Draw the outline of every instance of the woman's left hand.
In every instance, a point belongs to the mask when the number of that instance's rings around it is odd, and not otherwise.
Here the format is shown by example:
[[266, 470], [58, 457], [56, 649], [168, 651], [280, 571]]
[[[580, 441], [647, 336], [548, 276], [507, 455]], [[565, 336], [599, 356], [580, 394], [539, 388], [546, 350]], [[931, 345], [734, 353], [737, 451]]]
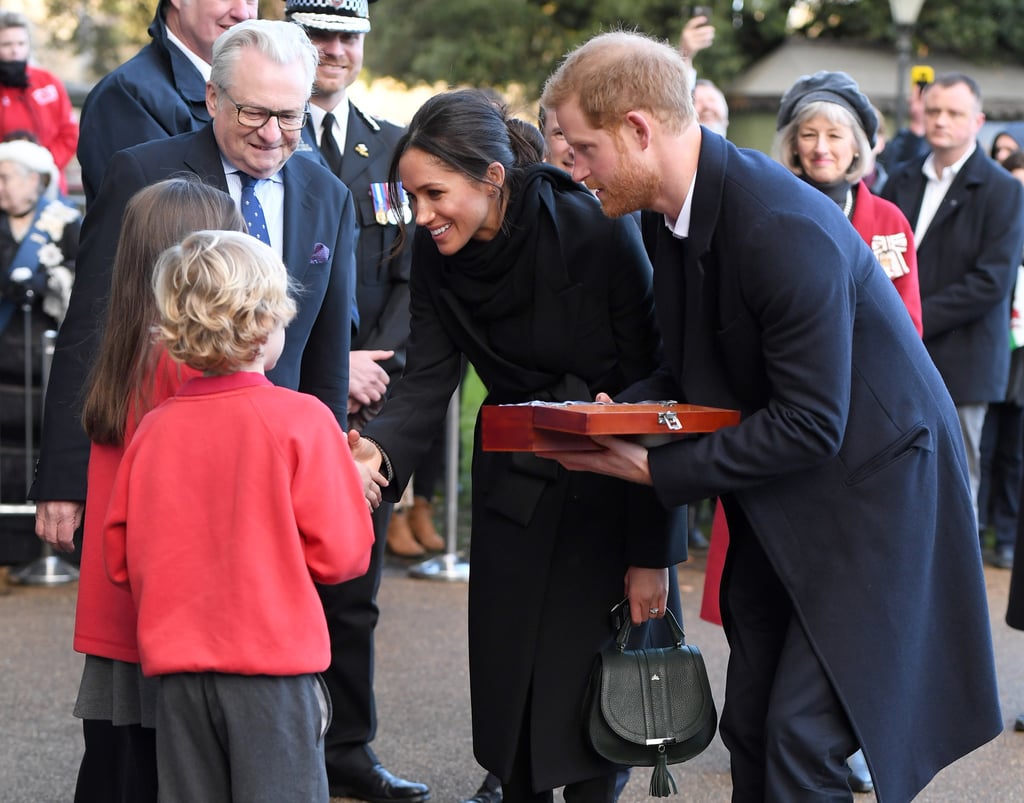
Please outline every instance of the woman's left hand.
[[652, 619], [664, 617], [669, 585], [669, 568], [649, 568], [632, 566], [627, 569], [625, 580], [625, 594], [629, 598], [631, 621], [635, 626]]

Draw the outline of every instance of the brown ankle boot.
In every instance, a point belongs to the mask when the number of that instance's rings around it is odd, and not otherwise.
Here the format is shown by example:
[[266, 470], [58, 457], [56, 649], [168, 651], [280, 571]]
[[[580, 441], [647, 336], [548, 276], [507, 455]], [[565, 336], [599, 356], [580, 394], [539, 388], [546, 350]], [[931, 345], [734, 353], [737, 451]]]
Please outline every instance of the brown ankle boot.
[[413, 506], [409, 512], [409, 525], [416, 540], [428, 551], [440, 552], [446, 550], [446, 542], [437, 531], [433, 523], [433, 508], [431, 503], [427, 498], [420, 496], [415, 496]]
[[416, 557], [421, 556], [426, 552], [414, 537], [410, 527], [408, 513], [404, 510], [392, 512], [386, 535], [386, 547], [392, 553], [401, 557]]

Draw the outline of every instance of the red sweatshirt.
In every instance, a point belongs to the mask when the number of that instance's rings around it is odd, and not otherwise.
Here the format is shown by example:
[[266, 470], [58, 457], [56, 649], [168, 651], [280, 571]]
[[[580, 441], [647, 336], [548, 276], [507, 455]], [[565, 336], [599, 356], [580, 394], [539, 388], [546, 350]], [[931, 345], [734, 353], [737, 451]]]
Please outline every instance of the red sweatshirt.
[[[104, 521], [116, 473], [124, 453], [124, 447], [92, 443], [88, 468], [88, 487], [84, 518], [84, 528], [75, 622], [74, 649], [82, 653], [134, 663], [139, 662], [136, 634], [136, 617], [135, 606], [128, 588], [111, 583], [104, 568], [102, 544]], [[155, 406], [174, 394], [184, 381], [198, 376], [199, 372], [175, 362], [161, 349], [153, 374], [147, 378], [149, 393], [148, 404]], [[130, 443], [137, 426], [136, 413], [129, 414], [125, 434], [125, 444]]]
[[242, 372], [227, 376], [194, 378], [143, 419], [118, 469], [104, 530], [104, 561], [112, 582], [129, 585], [137, 608], [139, 650], [144, 674], [212, 671], [242, 674], [294, 675], [325, 670], [330, 661], [330, 644], [323, 608], [313, 582], [336, 583], [362, 575], [367, 568], [374, 533], [360, 480], [344, 434], [330, 410], [316, 398], [272, 385], [262, 374]]

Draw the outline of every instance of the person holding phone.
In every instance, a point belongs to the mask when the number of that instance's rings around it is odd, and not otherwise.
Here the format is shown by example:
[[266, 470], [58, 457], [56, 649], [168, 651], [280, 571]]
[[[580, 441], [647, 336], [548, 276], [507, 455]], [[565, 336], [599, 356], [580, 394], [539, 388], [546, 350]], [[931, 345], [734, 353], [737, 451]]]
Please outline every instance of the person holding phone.
[[[696, 70], [692, 65], [692, 61], [696, 54], [708, 48], [714, 43], [715, 29], [711, 22], [712, 9], [708, 6], [696, 5], [689, 10], [689, 16], [680, 34], [678, 48], [689, 71], [689, 86], [694, 87], [696, 79]], [[685, 6], [684, 14], [688, 12]]]

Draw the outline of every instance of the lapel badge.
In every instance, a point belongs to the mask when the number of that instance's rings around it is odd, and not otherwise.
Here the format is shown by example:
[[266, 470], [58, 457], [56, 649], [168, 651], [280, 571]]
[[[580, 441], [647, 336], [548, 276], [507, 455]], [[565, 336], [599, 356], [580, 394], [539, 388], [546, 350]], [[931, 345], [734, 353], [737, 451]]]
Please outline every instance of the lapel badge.
[[354, 148], [355, 153], [365, 158], [369, 158], [369, 152], [367, 146], [363, 143], [357, 143]]

